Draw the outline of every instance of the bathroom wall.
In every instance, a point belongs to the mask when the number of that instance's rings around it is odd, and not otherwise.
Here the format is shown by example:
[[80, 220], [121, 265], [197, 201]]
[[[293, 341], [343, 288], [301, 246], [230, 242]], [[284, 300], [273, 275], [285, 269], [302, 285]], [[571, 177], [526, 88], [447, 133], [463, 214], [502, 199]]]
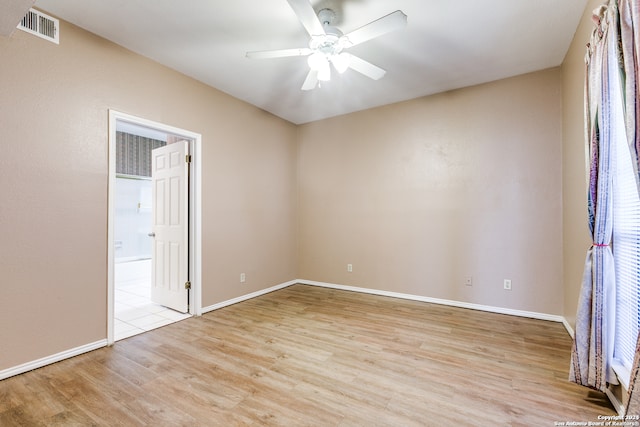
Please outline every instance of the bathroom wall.
[[114, 254], [116, 262], [142, 259], [151, 257], [152, 241], [148, 235], [152, 230], [151, 201], [151, 181], [147, 179], [120, 178], [116, 178], [115, 214], [114, 229], [115, 250]]

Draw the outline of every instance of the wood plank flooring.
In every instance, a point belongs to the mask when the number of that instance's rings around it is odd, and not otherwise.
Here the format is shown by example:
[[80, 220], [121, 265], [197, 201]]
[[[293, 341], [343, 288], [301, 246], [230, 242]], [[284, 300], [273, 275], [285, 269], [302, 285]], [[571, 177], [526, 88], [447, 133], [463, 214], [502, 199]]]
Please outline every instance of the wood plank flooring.
[[598, 415], [615, 415], [605, 396], [567, 382], [571, 341], [562, 324], [315, 287], [297, 285], [115, 343], [114, 347], [101, 349], [0, 382], [0, 426], [211, 426], [258, 425], [313, 426], [553, 426], [554, 422], [597, 421]]

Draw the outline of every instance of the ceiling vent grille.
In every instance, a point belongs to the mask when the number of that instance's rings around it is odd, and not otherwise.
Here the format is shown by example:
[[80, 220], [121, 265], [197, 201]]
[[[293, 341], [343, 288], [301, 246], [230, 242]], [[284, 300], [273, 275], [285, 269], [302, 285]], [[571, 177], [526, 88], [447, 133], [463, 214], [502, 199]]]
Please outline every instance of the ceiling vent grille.
[[59, 45], [59, 20], [34, 9], [30, 9], [18, 25], [17, 28], [24, 31], [53, 42]]

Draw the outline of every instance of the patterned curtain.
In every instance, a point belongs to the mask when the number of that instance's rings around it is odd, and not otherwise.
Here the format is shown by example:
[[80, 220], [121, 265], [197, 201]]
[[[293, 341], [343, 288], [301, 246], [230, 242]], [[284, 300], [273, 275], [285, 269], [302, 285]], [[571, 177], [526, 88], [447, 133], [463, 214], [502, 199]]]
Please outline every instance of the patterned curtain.
[[167, 142], [133, 134], [117, 131], [116, 134], [116, 173], [120, 174], [143, 177], [151, 177], [151, 150], [167, 145]]
[[608, 382], [617, 382], [610, 366], [613, 354], [613, 322], [609, 320], [612, 306], [615, 302], [615, 282], [614, 261], [610, 245], [612, 233], [612, 172], [612, 137], [610, 93], [612, 82], [616, 83], [619, 77], [618, 54], [618, 12], [615, 0], [611, 0], [608, 4], [596, 9], [593, 17], [596, 27], [593, 32], [586, 59], [585, 111], [586, 137], [589, 153], [588, 219], [593, 244], [587, 253], [576, 319], [576, 328], [571, 357], [570, 381], [604, 392]]
[[[620, 0], [619, 5], [621, 41], [621, 47], [623, 56], [625, 83], [624, 91], [625, 105], [625, 122], [631, 158], [635, 159], [634, 165], [638, 187], [640, 193], [640, 178], [639, 174], [640, 166], [640, 107], [638, 103], [640, 92], [639, 80], [640, 60], [640, 13], [640, 7], [637, 0]], [[637, 342], [635, 360], [631, 373], [626, 410], [626, 414], [640, 415], [640, 390], [634, 390], [640, 382], [640, 336]]]

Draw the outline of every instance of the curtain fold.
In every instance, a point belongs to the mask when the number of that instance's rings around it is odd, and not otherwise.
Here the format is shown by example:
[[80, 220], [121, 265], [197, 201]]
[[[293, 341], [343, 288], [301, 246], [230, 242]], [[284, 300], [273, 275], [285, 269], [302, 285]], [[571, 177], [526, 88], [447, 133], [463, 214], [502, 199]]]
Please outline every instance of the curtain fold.
[[612, 148], [610, 92], [612, 79], [618, 79], [618, 11], [615, 0], [595, 10], [593, 18], [595, 25], [586, 59], [585, 111], [586, 129], [586, 139], [589, 155], [588, 219], [593, 245], [587, 252], [576, 320], [575, 336], [572, 349], [569, 380], [597, 390], [604, 391], [608, 382], [615, 382], [615, 376], [610, 366], [613, 353], [613, 322], [609, 320], [612, 306], [615, 302], [615, 279], [613, 255], [610, 247], [612, 231]]

